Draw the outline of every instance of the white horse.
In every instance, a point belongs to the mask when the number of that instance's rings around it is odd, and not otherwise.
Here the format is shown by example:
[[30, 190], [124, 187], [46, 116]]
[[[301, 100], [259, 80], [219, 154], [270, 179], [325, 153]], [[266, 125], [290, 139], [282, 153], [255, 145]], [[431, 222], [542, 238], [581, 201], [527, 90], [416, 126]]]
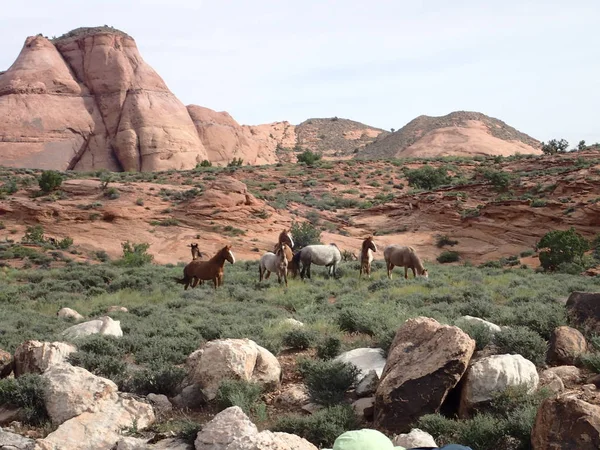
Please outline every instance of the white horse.
[[405, 271], [405, 279], [408, 279], [408, 269], [411, 269], [415, 278], [418, 275], [428, 278], [428, 271], [425, 269], [421, 260], [415, 252], [414, 248], [407, 246], [401, 246], [397, 244], [393, 244], [387, 246], [384, 250], [384, 257], [386, 262], [388, 277], [392, 278], [391, 273], [394, 266], [404, 267]]
[[287, 251], [291, 251], [286, 243], [280, 243], [277, 248], [276, 253], [270, 252], [266, 252], [261, 258], [259, 264], [259, 282], [269, 278], [271, 272], [275, 272], [278, 277], [278, 281], [281, 285], [281, 279], [284, 278], [286, 288], [288, 284], [287, 280], [288, 260], [286, 254]]
[[302, 269], [300, 275], [303, 280], [306, 274], [310, 280], [311, 277], [310, 272], [310, 264], [314, 264], [327, 267], [329, 276], [334, 276], [338, 265], [342, 259], [342, 255], [337, 245], [332, 243], [328, 245], [309, 245], [303, 248], [294, 255], [293, 262], [298, 266], [302, 263]]

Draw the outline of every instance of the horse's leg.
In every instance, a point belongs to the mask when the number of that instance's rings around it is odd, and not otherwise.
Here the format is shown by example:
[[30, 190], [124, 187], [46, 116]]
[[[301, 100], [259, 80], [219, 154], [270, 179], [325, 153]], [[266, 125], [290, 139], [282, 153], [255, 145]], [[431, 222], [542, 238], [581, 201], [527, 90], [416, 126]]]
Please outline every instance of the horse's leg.
[[307, 264], [302, 264], [300, 272], [301, 279], [304, 280], [306, 274], [307, 266], [308, 268]]
[[198, 278], [193, 278], [192, 283], [192, 288], [195, 288], [201, 280]]
[[288, 286], [287, 275], [287, 270], [284, 270], [283, 272], [283, 276], [285, 283], [286, 288]]
[[370, 264], [369, 262], [366, 267], [366, 273], [368, 277], [369, 279], [370, 277], [371, 269]]
[[310, 261], [307, 265], [307, 275], [310, 280], [311, 278], [311, 265]]
[[271, 272], [269, 270], [265, 269], [265, 279], [269, 279]]
[[411, 268], [413, 274], [413, 278], [416, 278], [416, 274], [415, 269], [416, 268], [412, 267]]
[[262, 282], [263, 278], [263, 270], [261, 265], [259, 263], [259, 282]]
[[390, 262], [388, 262], [387, 265], [388, 275], [388, 277], [391, 281], [392, 277], [392, 271], [394, 267], [394, 265]]
[[219, 282], [219, 278], [218, 276], [213, 279], [214, 287], [214, 288], [216, 292]]
[[406, 266], [404, 266], [405, 275], [405, 279], [408, 279], [408, 274], [407, 276], [408, 271], [408, 267]]

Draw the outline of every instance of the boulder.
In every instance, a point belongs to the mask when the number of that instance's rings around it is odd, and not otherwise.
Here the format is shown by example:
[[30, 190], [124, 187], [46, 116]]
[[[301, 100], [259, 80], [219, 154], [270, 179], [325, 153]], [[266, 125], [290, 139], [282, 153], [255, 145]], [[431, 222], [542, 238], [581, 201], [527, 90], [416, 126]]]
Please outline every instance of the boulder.
[[63, 331], [61, 334], [67, 338], [74, 339], [94, 334], [98, 334], [118, 337], [122, 337], [123, 333], [120, 326], [120, 321], [116, 321], [108, 316], [103, 316], [97, 319], [81, 323], [70, 327]]
[[49, 343], [31, 340], [23, 343], [15, 350], [14, 361], [14, 370], [15, 378], [27, 373], [42, 373], [50, 367], [56, 365], [63, 364], [71, 353], [76, 352], [76, 347], [70, 344], [58, 342]]
[[0, 429], [0, 450], [34, 450], [35, 442], [31, 439], [22, 436], [18, 434], [13, 433]]
[[562, 326], [556, 328], [550, 337], [546, 359], [547, 363], [553, 365], [574, 365], [580, 355], [587, 352], [588, 348], [587, 342], [584, 336], [576, 329], [566, 326]]
[[276, 402], [282, 404], [290, 406], [301, 406], [309, 402], [309, 395], [307, 387], [303, 384], [288, 384], [283, 390], [276, 398]]
[[442, 325], [433, 319], [422, 317], [407, 320], [398, 330], [390, 348], [387, 361], [376, 392], [375, 413], [375, 426], [399, 433], [410, 431], [410, 427], [421, 415], [438, 412], [450, 389], [456, 386], [466, 369], [475, 348], [475, 341], [457, 327]]
[[600, 334], [600, 293], [591, 293], [574, 291], [569, 295], [566, 305], [567, 313], [572, 323], [579, 328], [586, 329], [593, 333]]
[[211, 421], [207, 423], [197, 435], [195, 442], [195, 450], [227, 450], [229, 445], [236, 439], [240, 439], [246, 436], [253, 435], [258, 433], [258, 429], [250, 420], [239, 407], [235, 406], [226, 409], [217, 414]]
[[84, 318], [83, 316], [76, 311], [70, 308], [65, 307], [61, 309], [57, 312], [57, 316], [61, 318], [68, 319], [72, 319], [76, 321], [83, 320]]
[[227, 448], [227, 450], [319, 450], [315, 446], [306, 440], [298, 436], [291, 434], [279, 432], [272, 432], [267, 430], [256, 434], [249, 435], [233, 441]]
[[296, 327], [303, 327], [304, 325], [304, 323], [295, 319], [291, 318], [287, 318], [283, 320], [282, 321], [281, 323], [287, 326]]
[[459, 413], [461, 417], [467, 417], [472, 409], [479, 404], [492, 400], [495, 395], [504, 392], [507, 388], [525, 385], [531, 394], [537, 387], [540, 379], [534, 364], [520, 355], [507, 355], [495, 355], [479, 359], [470, 366], [467, 372], [462, 390]]
[[541, 374], [541, 376], [548, 377], [552, 375], [558, 376], [562, 381], [565, 387], [569, 389], [577, 386], [583, 383], [584, 377], [580, 369], [574, 366], [557, 366], [559, 367], [554, 367], [544, 370]]
[[489, 330], [492, 335], [496, 333], [501, 332], [501, 327], [493, 323], [480, 318], [467, 315], [461, 317], [457, 320], [456, 325], [460, 327], [460, 322], [484, 326]]
[[375, 394], [379, 382], [379, 378], [375, 370], [370, 370], [368, 374], [358, 383], [356, 387], [355, 392], [358, 397], [367, 397]]
[[547, 399], [539, 406], [531, 436], [532, 450], [596, 450], [600, 448], [600, 394], [579, 392], [575, 391]]
[[207, 401], [213, 400], [216, 396], [219, 385], [224, 379], [235, 379], [258, 383], [267, 390], [273, 389], [280, 385], [281, 373], [281, 367], [277, 359], [267, 350], [259, 346], [255, 342], [248, 339], [223, 339], [208, 342], [189, 356], [186, 365], [188, 372], [184, 386], [198, 385]]
[[127, 307], [119, 306], [113, 305], [115, 306], [109, 306], [111, 307], [107, 308], [106, 313], [117, 312], [122, 312], [127, 313], [128, 311]]
[[379, 348], [357, 348], [341, 354], [333, 360], [352, 364], [361, 371], [358, 377], [359, 382], [368, 375], [371, 370], [375, 371], [378, 377], [380, 378], [386, 364], [386, 360], [383, 356], [383, 350]]
[[392, 441], [395, 446], [401, 446], [406, 448], [427, 447], [437, 447], [434, 438], [428, 433], [417, 428], [416, 428], [405, 434], [400, 434], [394, 437]]
[[135, 428], [141, 430], [154, 423], [155, 417], [151, 406], [136, 400], [125, 394], [119, 394], [117, 401], [103, 401], [100, 410], [93, 412], [85, 412], [62, 423], [58, 428], [43, 439], [37, 439], [36, 450], [111, 450], [122, 437], [123, 429]]
[[365, 398], [360, 398], [352, 403], [352, 407], [357, 417], [364, 420], [370, 421], [373, 419], [374, 409], [375, 397], [363, 397]]
[[163, 439], [153, 444], [148, 443], [148, 439], [143, 439], [131, 437], [125, 437], [120, 439], [116, 446], [115, 450], [194, 450], [194, 446], [181, 439], [171, 438]]
[[10, 353], [0, 349], [0, 379], [8, 376], [12, 373], [13, 369], [13, 358]]
[[48, 382], [44, 392], [45, 403], [50, 419], [54, 425], [58, 425], [84, 412], [98, 412], [102, 407], [104, 401], [116, 402], [118, 389], [116, 384], [110, 380], [92, 374], [85, 369], [67, 364], [51, 366], [43, 375]]
[[561, 393], [566, 389], [562, 380], [556, 373], [547, 370], [540, 373], [539, 378], [539, 383], [538, 387], [547, 389], [554, 393]]
[[172, 411], [172, 405], [166, 395], [150, 393], [146, 398], [154, 408], [156, 412], [163, 415], [168, 413]]

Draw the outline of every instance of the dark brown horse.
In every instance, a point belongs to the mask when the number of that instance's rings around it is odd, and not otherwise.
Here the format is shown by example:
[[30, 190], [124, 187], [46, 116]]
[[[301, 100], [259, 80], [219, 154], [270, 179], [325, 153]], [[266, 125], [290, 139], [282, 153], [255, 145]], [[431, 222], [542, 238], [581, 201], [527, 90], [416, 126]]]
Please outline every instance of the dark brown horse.
[[363, 271], [370, 279], [371, 268], [371, 264], [374, 258], [373, 253], [377, 251], [377, 248], [373, 240], [373, 236], [370, 236], [363, 240], [360, 256], [360, 269], [359, 278], [362, 277]]
[[201, 280], [213, 280], [215, 290], [223, 284], [224, 265], [226, 260], [233, 264], [235, 263], [235, 258], [231, 250], [231, 244], [224, 247], [208, 261], [194, 260], [184, 267], [184, 279], [176, 279], [180, 284], [184, 284], [186, 291], [190, 283], [194, 289]]
[[200, 259], [206, 255], [200, 251], [199, 248], [199, 244], [197, 243], [191, 243], [193, 244], [188, 244], [188, 245], [191, 249], [192, 260]]

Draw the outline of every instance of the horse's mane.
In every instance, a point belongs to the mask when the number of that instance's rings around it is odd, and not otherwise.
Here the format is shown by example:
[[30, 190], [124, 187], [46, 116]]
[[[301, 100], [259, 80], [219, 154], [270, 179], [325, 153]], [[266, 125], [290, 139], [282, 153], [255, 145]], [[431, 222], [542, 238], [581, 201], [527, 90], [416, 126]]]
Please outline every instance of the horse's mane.
[[225, 256], [224, 254], [229, 251], [229, 250], [228, 246], [225, 246], [216, 253], [209, 261], [210, 262], [214, 262], [221, 258], [219, 257], [225, 258]]
[[367, 250], [369, 243], [373, 241], [373, 237], [369, 237], [365, 239], [364, 238], [362, 245], [362, 249], [364, 253]]

